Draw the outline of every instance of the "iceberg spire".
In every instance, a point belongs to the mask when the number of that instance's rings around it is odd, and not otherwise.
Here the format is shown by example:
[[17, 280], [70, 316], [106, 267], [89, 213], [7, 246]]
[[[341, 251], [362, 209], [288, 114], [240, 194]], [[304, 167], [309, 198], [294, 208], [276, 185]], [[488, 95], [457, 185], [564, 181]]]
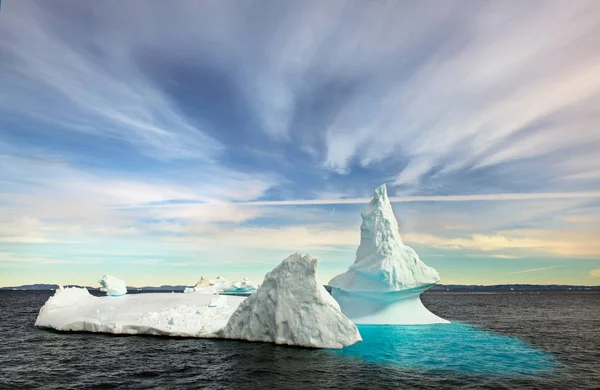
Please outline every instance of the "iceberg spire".
[[421, 323], [448, 322], [429, 312], [420, 302], [419, 295], [439, 281], [439, 275], [437, 271], [423, 263], [415, 251], [401, 241], [398, 225], [384, 184], [376, 189], [371, 200], [362, 211], [361, 238], [354, 262], [345, 273], [336, 276], [329, 282], [334, 297], [339, 302], [343, 312], [358, 323]]
[[403, 244], [399, 234], [398, 223], [394, 215], [385, 184], [376, 189], [370, 203], [362, 210], [361, 240], [356, 255], [355, 261], [346, 273], [337, 276], [330, 281], [330, 286], [350, 290], [377, 291], [395, 291], [427, 285], [431, 285], [439, 282], [439, 275], [436, 270], [424, 264], [413, 249]]

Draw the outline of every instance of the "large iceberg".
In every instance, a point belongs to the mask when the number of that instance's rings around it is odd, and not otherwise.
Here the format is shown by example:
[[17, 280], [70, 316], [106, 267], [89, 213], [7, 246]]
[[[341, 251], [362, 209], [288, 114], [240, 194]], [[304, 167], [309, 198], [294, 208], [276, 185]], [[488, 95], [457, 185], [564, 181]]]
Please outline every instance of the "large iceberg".
[[384, 184], [376, 189], [372, 199], [362, 212], [361, 239], [355, 261], [345, 273], [336, 276], [328, 283], [332, 288], [332, 295], [339, 303], [342, 311], [354, 322], [360, 324], [413, 324], [448, 323], [425, 308], [420, 299], [420, 294], [439, 281], [439, 275], [436, 270], [424, 264], [414, 250], [403, 243], [399, 234], [398, 224], [393, 212]]
[[239, 306], [219, 335], [229, 338], [320, 348], [340, 348], [354, 344], [362, 340], [357, 328], [341, 311], [338, 304], [319, 282], [316, 276], [317, 260], [307, 255], [303, 256], [297, 253], [290, 256], [266, 275], [261, 287]]
[[39, 327], [50, 328], [61, 331], [83, 331], [119, 334], [140, 334], [208, 338], [218, 337], [322, 348], [339, 348], [359, 342], [360, 336], [356, 327], [341, 311], [337, 303], [316, 280], [316, 261], [308, 256], [292, 255], [267, 274], [264, 284], [250, 298], [210, 293], [177, 294], [153, 293], [131, 294], [115, 299], [111, 296], [94, 297], [84, 288], [59, 288], [40, 310], [35, 325]]
[[104, 275], [98, 282], [101, 286], [100, 290], [104, 292], [109, 296], [117, 296], [126, 295], [127, 291], [126, 283], [122, 280], [110, 275]]
[[121, 334], [140, 334], [191, 337], [215, 337], [214, 333], [224, 327], [231, 316], [244, 297], [231, 296], [227, 297], [214, 294], [177, 294], [155, 293], [129, 294], [116, 299], [109, 296], [98, 297], [91, 295], [86, 288], [59, 288], [40, 310], [35, 325], [39, 327], [50, 328], [61, 331], [82, 331]]

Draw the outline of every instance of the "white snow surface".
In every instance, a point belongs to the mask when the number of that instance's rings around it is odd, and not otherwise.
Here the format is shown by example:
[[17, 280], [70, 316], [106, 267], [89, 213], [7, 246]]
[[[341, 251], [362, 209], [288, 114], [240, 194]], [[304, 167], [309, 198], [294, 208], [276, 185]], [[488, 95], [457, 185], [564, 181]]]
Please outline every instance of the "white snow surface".
[[224, 327], [232, 314], [245, 297], [215, 295], [198, 293], [190, 294], [145, 293], [141, 294], [131, 294], [119, 297], [106, 296], [100, 297], [93, 296], [84, 288], [60, 288], [41, 308], [35, 326], [55, 329], [61, 331], [83, 331], [122, 334], [139, 334], [190, 337], [215, 337], [214, 333]]
[[[64, 331], [83, 331], [119, 334], [138, 334], [209, 338], [216, 337], [320, 348], [339, 348], [359, 342], [361, 338], [355, 325], [341, 312], [338, 304], [319, 282], [316, 276], [316, 259], [296, 254], [289, 257], [267, 274], [263, 285], [249, 297], [213, 294], [196, 291], [190, 294], [147, 293], [97, 297], [90, 294], [86, 288], [58, 288], [39, 311], [35, 326]], [[214, 286], [204, 288], [214, 292]]]
[[104, 292], [110, 296], [119, 296], [127, 294], [127, 290], [126, 283], [122, 280], [110, 275], [105, 275], [98, 282], [101, 286], [100, 290]]
[[398, 224], [393, 212], [385, 184], [376, 189], [372, 199], [362, 212], [361, 239], [354, 262], [345, 273], [336, 276], [328, 283], [332, 288], [332, 295], [339, 303], [342, 311], [356, 324], [417, 324], [448, 323], [448, 321], [433, 314], [421, 303], [420, 294], [439, 281], [439, 275], [436, 270], [424, 264], [414, 250], [403, 243], [399, 234]]
[[361, 239], [354, 262], [345, 273], [336, 276], [329, 282], [330, 286], [348, 291], [395, 291], [436, 284], [440, 280], [438, 272], [434, 269], [425, 265], [414, 250], [403, 243], [399, 234], [398, 224], [393, 212], [384, 184], [376, 189], [372, 199], [362, 212]]
[[316, 275], [317, 260], [307, 255], [303, 256], [297, 253], [290, 256], [266, 275], [263, 282], [256, 292], [246, 299], [237, 309], [219, 335], [226, 338], [319, 348], [340, 348], [351, 345], [362, 340], [357, 328], [341, 311], [338, 304], [319, 282]]

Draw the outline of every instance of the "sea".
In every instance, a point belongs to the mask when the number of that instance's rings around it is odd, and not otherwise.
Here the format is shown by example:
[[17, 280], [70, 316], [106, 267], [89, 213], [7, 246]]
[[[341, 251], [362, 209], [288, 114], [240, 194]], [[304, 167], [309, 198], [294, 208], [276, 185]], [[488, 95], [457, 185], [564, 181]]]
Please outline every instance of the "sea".
[[34, 328], [37, 312], [53, 292], [47, 291], [0, 291], [0, 389], [455, 389], [600, 389], [600, 291], [528, 291], [472, 292], [432, 291], [423, 294], [422, 299], [428, 309], [453, 323], [418, 326], [359, 326], [364, 341], [341, 350], [318, 350], [230, 340], [188, 339], [146, 336], [120, 336], [86, 333], [64, 333]]

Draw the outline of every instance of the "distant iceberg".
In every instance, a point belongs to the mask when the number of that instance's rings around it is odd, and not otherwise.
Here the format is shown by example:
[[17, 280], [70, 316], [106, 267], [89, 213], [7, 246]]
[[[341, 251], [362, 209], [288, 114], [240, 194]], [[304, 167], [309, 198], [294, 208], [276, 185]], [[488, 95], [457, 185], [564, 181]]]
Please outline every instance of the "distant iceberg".
[[230, 284], [223, 288], [222, 288], [221, 292], [229, 294], [248, 294], [257, 291], [258, 287], [250, 282], [246, 276], [242, 281], [234, 282]]
[[210, 286], [210, 281], [202, 276], [201, 277], [199, 281], [198, 281], [194, 287], [195, 289], [204, 288]]
[[186, 287], [184, 290], [185, 293], [201, 292], [202, 293], [213, 293], [236, 294], [241, 294], [245, 295], [253, 293], [257, 290], [258, 286], [251, 283], [246, 276], [242, 281], [234, 282], [229, 282], [220, 276], [214, 281], [201, 277], [200, 281], [193, 287]]
[[420, 294], [434, 285], [440, 279], [437, 271], [423, 263], [415, 251], [403, 243], [399, 234], [398, 224], [393, 212], [385, 184], [376, 189], [372, 199], [362, 212], [361, 239], [355, 261], [345, 273], [336, 276], [328, 283], [332, 288], [332, 295], [339, 303], [342, 311], [353, 321], [358, 324], [416, 324], [447, 323], [448, 321], [436, 316], [424, 307], [420, 300]]
[[197, 292], [209, 294], [216, 294], [219, 292], [217, 288], [215, 288], [211, 281], [201, 276], [200, 280], [192, 287], [184, 287], [184, 293], [192, 293]]
[[98, 282], [101, 286], [100, 290], [104, 292], [109, 296], [119, 296], [127, 294], [127, 290], [126, 283], [122, 280], [110, 275], [104, 275]]

